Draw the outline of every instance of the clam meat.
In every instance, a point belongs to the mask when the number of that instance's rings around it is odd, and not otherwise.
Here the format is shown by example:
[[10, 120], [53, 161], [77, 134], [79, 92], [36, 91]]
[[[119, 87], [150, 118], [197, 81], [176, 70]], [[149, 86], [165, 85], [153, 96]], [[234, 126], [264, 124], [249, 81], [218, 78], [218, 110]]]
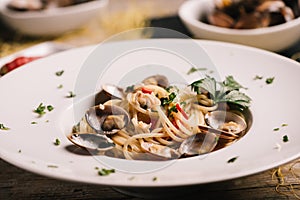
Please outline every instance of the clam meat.
[[92, 107], [87, 111], [85, 115], [85, 119], [88, 125], [97, 133], [107, 135], [114, 134], [118, 132], [120, 130], [126, 127], [129, 122], [129, 115], [126, 110], [118, 106], [114, 105], [106, 105], [100, 104], [100, 105]]

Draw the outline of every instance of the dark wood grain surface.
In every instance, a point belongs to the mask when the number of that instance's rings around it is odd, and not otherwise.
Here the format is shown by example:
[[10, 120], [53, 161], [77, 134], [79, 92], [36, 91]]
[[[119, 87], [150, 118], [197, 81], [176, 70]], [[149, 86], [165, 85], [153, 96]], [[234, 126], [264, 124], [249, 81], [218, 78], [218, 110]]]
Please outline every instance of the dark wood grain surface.
[[[124, 199], [133, 200], [141, 198], [139, 194], [132, 193], [128, 195], [131, 191], [127, 188], [114, 188], [107, 186], [76, 183], [68, 182], [61, 180], [57, 180], [38, 175], [25, 171], [10, 164], [0, 159], [0, 198], [5, 200], [8, 199], [112, 199]], [[288, 187], [281, 190], [287, 194], [282, 194], [275, 191], [276, 186], [278, 182], [277, 178], [272, 179], [272, 175], [275, 169], [254, 175], [238, 179], [222, 182], [202, 185], [198, 185], [191, 187], [165, 188], [163, 194], [161, 189], [156, 192], [160, 192], [161, 196], [166, 196], [164, 199], [168, 198], [181, 197], [185, 199], [230, 199], [234, 200], [245, 199], [296, 199], [296, 197], [291, 193]], [[141, 188], [140, 190], [145, 192], [146, 195], [152, 194], [157, 191], [154, 189], [146, 189]], [[299, 191], [300, 185], [299, 183], [294, 185], [294, 188]]]

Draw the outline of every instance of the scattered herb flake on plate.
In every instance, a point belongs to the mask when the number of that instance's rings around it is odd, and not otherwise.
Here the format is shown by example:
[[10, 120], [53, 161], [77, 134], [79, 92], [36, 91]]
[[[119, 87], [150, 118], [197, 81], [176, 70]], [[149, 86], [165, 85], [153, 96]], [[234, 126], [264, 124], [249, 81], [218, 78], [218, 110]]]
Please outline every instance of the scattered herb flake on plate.
[[203, 71], [208, 69], [206, 68], [198, 68], [192, 67], [187, 73], [187, 75], [189, 75], [193, 73], [199, 71]]
[[45, 113], [46, 106], [43, 105], [43, 103], [40, 103], [38, 107], [33, 111], [41, 116], [45, 114], [46, 112]]
[[37, 122], [36, 121], [32, 121], [31, 124], [37, 124]]
[[60, 140], [57, 138], [56, 137], [54, 144], [55, 145], [57, 146], [60, 145]]
[[284, 127], [289, 125], [288, 124], [284, 123], [280, 126]]
[[277, 131], [281, 130], [277, 127], [273, 129], [273, 131]]
[[54, 108], [52, 105], [48, 105], [47, 108], [47, 109], [50, 113]]
[[62, 71], [58, 71], [54, 74], [56, 74], [56, 76], [62, 76], [62, 75], [64, 72], [64, 70], [60, 70]]
[[283, 138], [283, 142], [288, 142], [289, 140], [288, 136], [286, 135], [284, 135]]
[[272, 78], [267, 78], [265, 82], [268, 84], [272, 84], [275, 78], [276, 77], [270, 77]]
[[235, 157], [234, 157], [228, 160], [227, 163], [231, 163], [235, 162], [238, 157], [239, 156]]
[[153, 177], [152, 180], [153, 181], [157, 181], [159, 179], [157, 177]]
[[54, 165], [49, 165], [46, 167], [51, 168], [58, 168], [58, 166]]
[[3, 124], [0, 124], [0, 130], [9, 130], [11, 129], [7, 127]]
[[75, 94], [71, 91], [70, 91], [68, 96], [66, 97], [68, 98], [72, 98], [76, 96], [76, 94]]
[[58, 88], [59, 89], [63, 88], [63, 85], [62, 84], [58, 85], [57, 89]]
[[115, 173], [115, 169], [108, 169], [102, 168], [102, 169], [98, 171], [98, 175], [103, 176], [107, 176], [111, 174], [111, 173]]
[[253, 79], [255, 80], [259, 80], [263, 79], [263, 76], [256, 75]]

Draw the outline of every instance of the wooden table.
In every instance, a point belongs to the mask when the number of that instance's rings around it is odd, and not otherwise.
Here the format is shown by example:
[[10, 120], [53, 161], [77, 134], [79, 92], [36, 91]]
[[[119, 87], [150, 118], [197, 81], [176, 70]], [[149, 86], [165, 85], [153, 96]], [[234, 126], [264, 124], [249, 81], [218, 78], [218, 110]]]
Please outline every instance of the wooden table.
[[[157, 18], [152, 21], [151, 25], [165, 27], [177, 30], [189, 35], [187, 31], [175, 15], [178, 7], [184, 0], [170, 0], [173, 4], [168, 3], [168, 0], [158, 1], [159, 0], [145, 1], [126, 1], [112, 0], [105, 19], [101, 21], [97, 20], [90, 23], [82, 30], [55, 38], [43, 38], [39, 39], [26, 37], [19, 34], [10, 34], [4, 25], [0, 25], [1, 44], [0, 47], [0, 57], [24, 48], [33, 44], [48, 40], [60, 41], [77, 46], [92, 44], [99, 42], [113, 34], [132, 28], [144, 27], [148, 25], [147, 18]], [[300, 197], [300, 159], [284, 165], [255, 175], [227, 181], [195, 186], [191, 188], [166, 188], [171, 194], [176, 190], [176, 198], [181, 197], [185, 199], [273, 199], [295, 199]], [[124, 194], [118, 189], [106, 186], [77, 183], [73, 183], [60, 180], [56, 180], [31, 173], [18, 168], [0, 159], [0, 199], [102, 199], [128, 199], [132, 200], [141, 198], [135, 196]], [[300, 43], [281, 53], [282, 54], [289, 57], [300, 50]], [[123, 20], [119, 21], [115, 26], [104, 22], [119, 19], [121, 15]], [[125, 5], [127, 6], [127, 10], [122, 9]], [[128, 7], [133, 2], [135, 6]], [[148, 9], [151, 3], [153, 9]], [[160, 7], [159, 12], [155, 8]]]

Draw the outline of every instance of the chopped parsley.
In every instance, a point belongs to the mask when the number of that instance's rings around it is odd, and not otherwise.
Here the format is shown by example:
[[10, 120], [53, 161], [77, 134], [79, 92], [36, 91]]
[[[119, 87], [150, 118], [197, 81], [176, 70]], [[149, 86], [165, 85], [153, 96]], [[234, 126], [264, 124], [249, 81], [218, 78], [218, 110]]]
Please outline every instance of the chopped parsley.
[[56, 138], [54, 144], [55, 145], [57, 146], [60, 145], [61, 142], [60, 141], [58, 138]]
[[259, 80], [263, 79], [263, 76], [256, 75], [253, 79], [254, 80]]
[[45, 114], [46, 112], [45, 113], [46, 106], [43, 105], [43, 103], [40, 103], [38, 107], [33, 111], [41, 116]]
[[46, 105], [48, 106], [43, 105], [43, 103], [40, 103], [38, 107], [33, 111], [38, 114], [39, 114], [40, 117], [44, 115], [45, 113], [46, 115], [46, 109], [50, 112], [55, 108], [51, 105]]
[[56, 74], [56, 76], [62, 76], [62, 75], [64, 72], [64, 70], [60, 70], [62, 71], [58, 71], [54, 74]]
[[73, 98], [77, 95], [75, 94], [71, 91], [70, 91], [68, 96], [67, 94], [67, 98]]
[[157, 181], [159, 179], [157, 177], [153, 177], [152, 180], [153, 181]]
[[168, 109], [168, 115], [169, 115], [173, 112], [177, 113], [178, 112], [178, 108], [177, 110], [176, 105], [173, 106]]
[[284, 135], [283, 138], [283, 142], [288, 142], [289, 140], [288, 136], [286, 135]]
[[194, 91], [198, 94], [202, 94], [203, 90], [209, 93], [214, 103], [227, 102], [236, 104], [247, 108], [248, 107], [250, 106], [251, 98], [239, 90], [242, 89], [248, 89], [241, 85], [231, 76], [227, 76], [224, 82], [217, 82], [213, 77], [207, 76], [204, 78], [199, 80], [192, 83], [191, 86]]
[[128, 86], [125, 91], [127, 93], [135, 91], [134, 90], [134, 85], [130, 85], [132, 86]]
[[56, 88], [60, 89], [63, 88], [63, 85], [61, 84]]
[[277, 127], [272, 130], [274, 131], [279, 131], [279, 128]]
[[54, 108], [52, 105], [48, 105], [47, 108], [47, 109], [50, 113]]
[[102, 169], [98, 171], [98, 175], [103, 176], [107, 176], [111, 174], [111, 173], [115, 173], [115, 169], [108, 169], [102, 168]]
[[275, 78], [276, 77], [270, 77], [272, 78], [267, 78], [265, 82], [268, 84], [274, 83], [273, 82]]
[[280, 126], [284, 127], [289, 125], [288, 124], [284, 123]]
[[37, 122], [36, 121], [32, 121], [31, 124], [37, 124]]
[[49, 165], [46, 167], [51, 168], [58, 168], [58, 166], [54, 165]]
[[238, 157], [239, 156], [235, 157], [234, 157], [228, 160], [227, 163], [231, 163], [235, 162]]
[[170, 93], [168, 98], [164, 97], [160, 99], [161, 101], [161, 105], [164, 106], [170, 104], [176, 97], [176, 95], [173, 91], [171, 94]]
[[187, 75], [189, 75], [193, 73], [199, 71], [203, 71], [208, 69], [206, 68], [198, 68], [192, 67], [187, 73]]
[[11, 129], [7, 127], [3, 124], [0, 124], [0, 130], [9, 130]]

